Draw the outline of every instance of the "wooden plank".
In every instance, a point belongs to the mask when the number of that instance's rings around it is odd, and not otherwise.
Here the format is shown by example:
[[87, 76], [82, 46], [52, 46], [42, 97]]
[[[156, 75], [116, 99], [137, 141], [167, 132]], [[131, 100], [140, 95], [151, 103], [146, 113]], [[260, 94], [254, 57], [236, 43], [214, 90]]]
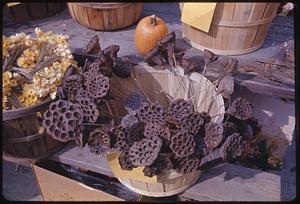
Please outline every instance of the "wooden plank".
[[[265, 172], [232, 164], [222, 164], [211, 169], [203, 174], [200, 178], [197, 184], [196, 184], [184, 192], [181, 196], [191, 199], [204, 201], [202, 200], [237, 201], [269, 201], [290, 200], [295, 196], [295, 179], [294, 174], [290, 174], [286, 172], [282, 172], [277, 174]], [[50, 157], [51, 160], [53, 160], [70, 165], [75, 166], [99, 173], [109, 176], [113, 176], [107, 161], [104, 157], [90, 153], [87, 148], [81, 149], [73, 144], [70, 144], [61, 151]]]
[[[180, 196], [190, 199], [201, 201], [271, 201], [290, 200], [295, 198], [295, 180], [293, 183], [292, 179], [286, 179], [284, 185], [282, 182], [282, 176], [270, 173], [244, 167], [228, 163], [217, 166], [204, 173], [200, 178], [198, 183], [185, 191]], [[284, 196], [282, 195], [283, 185], [293, 191], [290, 195]]]
[[56, 2], [54, 3], [50, 2], [46, 3], [48, 4], [48, 12], [49, 16], [50, 16], [54, 15], [58, 13], [62, 10], [61, 5], [61, 4]]
[[78, 167], [92, 171], [109, 176], [113, 176], [113, 174], [111, 170], [107, 160], [103, 156], [94, 154], [89, 151], [88, 147], [86, 147], [82, 149], [74, 144], [75, 143], [71, 143], [66, 145], [63, 149], [50, 157], [49, 159], [63, 163], [74, 166]]

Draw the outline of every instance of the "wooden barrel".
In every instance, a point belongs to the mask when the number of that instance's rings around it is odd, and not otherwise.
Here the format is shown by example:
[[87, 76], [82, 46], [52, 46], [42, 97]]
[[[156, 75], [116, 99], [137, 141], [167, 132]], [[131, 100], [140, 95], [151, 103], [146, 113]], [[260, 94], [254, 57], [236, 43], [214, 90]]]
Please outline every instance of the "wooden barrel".
[[30, 107], [26, 108], [22, 108], [11, 110], [3, 111], [3, 145], [2, 149], [3, 157], [5, 160], [19, 164], [25, 165], [29, 165], [37, 160], [47, 157], [54, 153], [63, 147], [64, 143], [55, 140], [44, 132], [41, 132], [42, 116], [52, 101], [48, 100], [40, 104]]
[[65, 6], [65, 4], [64, 3], [56, 2], [32, 3], [23, 3], [24, 2], [11, 6], [7, 6], [6, 3], [3, 7], [3, 10], [4, 18], [8, 20], [8, 21], [21, 22], [49, 17], [59, 13], [62, 11]]
[[188, 25], [182, 22], [182, 35], [185, 41], [194, 47], [201, 50], [207, 49], [217, 54], [226, 55], [238, 55], [248, 53], [257, 50], [262, 46], [272, 20], [275, 16], [280, 3], [217, 3], [209, 32], [207, 33], [196, 28]]
[[143, 3], [67, 3], [69, 12], [73, 19], [83, 26], [91, 29], [98, 30], [105, 30], [103, 31], [120, 29], [131, 25], [137, 21], [143, 9]]

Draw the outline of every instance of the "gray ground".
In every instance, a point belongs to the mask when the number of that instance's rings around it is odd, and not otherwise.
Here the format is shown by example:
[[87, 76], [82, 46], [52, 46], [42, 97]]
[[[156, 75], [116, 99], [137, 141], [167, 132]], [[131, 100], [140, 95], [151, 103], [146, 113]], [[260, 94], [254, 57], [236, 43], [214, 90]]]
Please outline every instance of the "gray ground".
[[13, 163], [5, 161], [3, 161], [2, 164], [2, 170], [3, 176], [2, 174], [3, 188], [3, 195], [7, 200], [22, 201], [39, 201], [43, 200], [37, 184], [36, 183], [33, 173], [30, 167], [20, 166], [20, 167], [16, 172], [16, 165]]

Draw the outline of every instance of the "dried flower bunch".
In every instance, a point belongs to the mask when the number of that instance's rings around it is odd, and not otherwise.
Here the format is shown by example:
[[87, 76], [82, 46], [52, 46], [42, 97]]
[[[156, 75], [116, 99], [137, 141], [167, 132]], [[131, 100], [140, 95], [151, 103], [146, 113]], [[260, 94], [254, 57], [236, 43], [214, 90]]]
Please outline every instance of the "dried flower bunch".
[[6, 110], [35, 105], [43, 101], [56, 91], [56, 89], [61, 82], [64, 73], [71, 64], [76, 64], [70, 51], [68, 43], [69, 36], [58, 34], [51, 32], [45, 32], [36, 27], [35, 32], [36, 36], [34, 37], [21, 32], [8, 37], [3, 36], [2, 46], [3, 76], [3, 82], [2, 86], [3, 94], [3, 109]]

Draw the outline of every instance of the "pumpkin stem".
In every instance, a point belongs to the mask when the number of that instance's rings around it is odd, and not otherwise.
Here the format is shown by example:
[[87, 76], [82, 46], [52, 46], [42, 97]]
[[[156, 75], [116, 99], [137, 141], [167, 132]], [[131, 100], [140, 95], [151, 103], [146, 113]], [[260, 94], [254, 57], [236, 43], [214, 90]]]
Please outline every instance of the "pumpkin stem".
[[151, 17], [151, 24], [154, 26], [158, 25], [157, 24], [156, 17], [157, 16], [153, 15]]

